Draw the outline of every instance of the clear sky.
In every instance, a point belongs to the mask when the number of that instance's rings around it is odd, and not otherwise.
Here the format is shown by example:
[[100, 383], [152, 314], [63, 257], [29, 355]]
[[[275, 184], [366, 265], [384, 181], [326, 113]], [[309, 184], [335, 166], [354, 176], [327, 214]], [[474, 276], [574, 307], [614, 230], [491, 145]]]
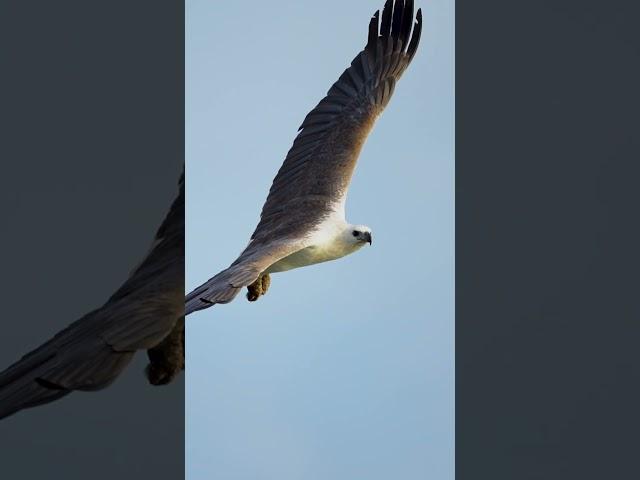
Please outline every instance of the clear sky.
[[[347, 221], [371, 226], [374, 242], [348, 258], [274, 275], [270, 291], [256, 303], [247, 302], [242, 292], [233, 303], [197, 312], [188, 318], [186, 392], [186, 471], [188, 480], [390, 480], [454, 479], [454, 6], [452, 0], [415, 0], [424, 13], [423, 37], [415, 59], [400, 81], [390, 103], [365, 144], [347, 200]], [[223, 2], [187, 0], [186, 36], [187, 291], [229, 265], [246, 245], [273, 178], [293, 140], [299, 124], [366, 43], [369, 18], [384, 0], [262, 1]]]

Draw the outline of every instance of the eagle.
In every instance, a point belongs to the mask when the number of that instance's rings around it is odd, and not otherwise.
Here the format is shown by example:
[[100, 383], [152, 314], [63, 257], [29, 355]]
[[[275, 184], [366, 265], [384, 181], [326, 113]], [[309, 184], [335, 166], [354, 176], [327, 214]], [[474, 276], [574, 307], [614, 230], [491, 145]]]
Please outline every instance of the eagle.
[[344, 217], [347, 192], [361, 149], [376, 120], [389, 102], [397, 82], [412, 61], [419, 44], [422, 26], [422, 14], [419, 8], [414, 19], [414, 0], [387, 0], [381, 13], [376, 11], [369, 24], [367, 44], [329, 90], [327, 94], [306, 117], [298, 130], [297, 136], [273, 182], [261, 213], [259, 222], [246, 248], [231, 265], [188, 294], [185, 301], [185, 314], [232, 301], [242, 288], [247, 287], [247, 300], [254, 301], [266, 293], [270, 285], [270, 274], [337, 259], [355, 252], [365, 245], [372, 243], [372, 232], [368, 226], [348, 223]]
[[145, 373], [152, 386], [170, 383], [184, 368], [184, 172], [179, 180], [179, 191], [160, 227], [148, 253], [123, 284], [102, 306], [88, 313], [46, 342], [0, 373], [0, 420], [24, 409], [52, 402], [74, 391], [96, 391], [107, 387], [118, 377], [139, 350], [146, 350], [149, 360]]

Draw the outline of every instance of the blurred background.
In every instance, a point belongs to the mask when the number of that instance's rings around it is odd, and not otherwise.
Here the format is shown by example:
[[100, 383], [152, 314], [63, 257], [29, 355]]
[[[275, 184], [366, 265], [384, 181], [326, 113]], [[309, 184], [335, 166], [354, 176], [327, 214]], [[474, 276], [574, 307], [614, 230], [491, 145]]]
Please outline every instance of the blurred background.
[[[273, 276], [270, 291], [256, 303], [247, 303], [243, 292], [232, 302], [190, 315], [187, 330], [186, 417], [186, 478], [309, 480], [454, 478], [454, 4], [449, 0], [416, 1], [423, 10], [424, 22], [419, 52], [396, 88], [395, 94], [365, 145], [348, 195], [347, 220], [371, 226], [375, 243], [350, 257]], [[384, 1], [264, 2], [215, 2], [192, 0], [186, 3], [186, 158], [187, 162], [186, 287], [188, 292], [230, 264], [247, 244], [272, 181], [294, 139], [299, 125], [366, 43], [369, 18]]]
[[[0, 39], [9, 46], [1, 57], [0, 130], [4, 133], [0, 148], [3, 165], [0, 211], [3, 233], [0, 237], [2, 332], [0, 336], [0, 372], [87, 313], [102, 305], [122, 284], [148, 252], [157, 231], [178, 192], [178, 183], [183, 166], [183, 9], [174, 2], [137, 1], [85, 2], [65, 0], [54, 2], [1, 2], [0, 7]], [[0, 462], [3, 478], [21, 479], [48, 478], [107, 480], [118, 478], [177, 479], [184, 473], [184, 376], [179, 376], [173, 384], [160, 388], [149, 385], [145, 377], [146, 353], [141, 351], [110, 388], [97, 392], [75, 392], [55, 402], [20, 412], [0, 421]]]

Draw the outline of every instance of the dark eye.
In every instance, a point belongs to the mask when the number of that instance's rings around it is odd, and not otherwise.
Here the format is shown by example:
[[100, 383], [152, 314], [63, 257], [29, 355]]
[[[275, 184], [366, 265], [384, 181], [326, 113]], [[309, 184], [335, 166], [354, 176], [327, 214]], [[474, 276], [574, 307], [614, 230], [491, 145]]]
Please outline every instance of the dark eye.
[[353, 230], [352, 235], [355, 237], [359, 236], [360, 232], [358, 231], [354, 231]]

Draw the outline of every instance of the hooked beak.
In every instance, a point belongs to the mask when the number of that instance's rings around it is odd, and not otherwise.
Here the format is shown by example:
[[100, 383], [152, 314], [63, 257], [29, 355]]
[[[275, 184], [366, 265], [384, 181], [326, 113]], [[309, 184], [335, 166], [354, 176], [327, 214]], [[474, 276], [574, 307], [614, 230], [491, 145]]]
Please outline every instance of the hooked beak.
[[365, 232], [364, 235], [364, 240], [368, 242], [371, 246], [372, 242], [372, 237], [370, 232]]

